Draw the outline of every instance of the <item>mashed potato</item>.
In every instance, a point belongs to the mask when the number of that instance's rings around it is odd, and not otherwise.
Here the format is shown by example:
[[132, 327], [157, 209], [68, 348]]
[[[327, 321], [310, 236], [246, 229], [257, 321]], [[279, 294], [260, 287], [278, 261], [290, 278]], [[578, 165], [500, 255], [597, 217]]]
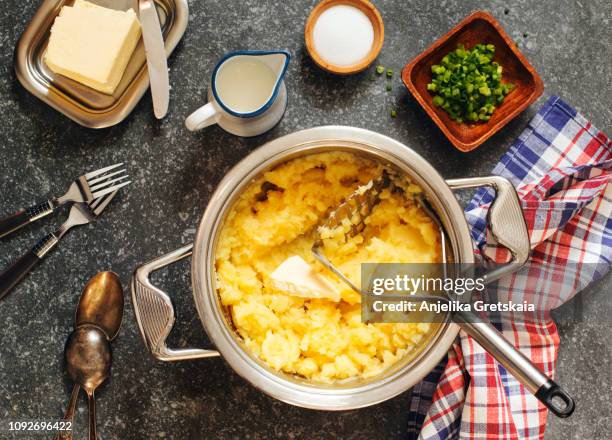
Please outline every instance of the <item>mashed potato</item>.
[[[431, 329], [431, 324], [366, 324], [361, 322], [360, 295], [336, 278], [312, 257], [311, 248], [316, 236], [316, 229], [333, 209], [358, 188], [381, 174], [384, 168], [380, 163], [348, 153], [336, 152], [310, 155], [292, 160], [273, 169], [249, 185], [232, 209], [223, 227], [217, 248], [216, 259], [218, 289], [222, 304], [227, 308], [237, 331], [251, 351], [274, 369], [321, 382], [376, 375], [416, 349]], [[326, 256], [356, 284], [360, 285], [360, 264], [367, 262], [439, 262], [438, 232], [434, 224], [412, 198], [421, 188], [407, 181], [404, 196], [384, 189], [379, 203], [368, 218], [363, 232], [340, 245], [333, 235], [341, 230], [330, 231], [324, 243]], [[269, 276], [284, 260], [293, 255], [300, 256], [337, 286], [342, 298], [340, 302], [299, 297], [274, 289]]]

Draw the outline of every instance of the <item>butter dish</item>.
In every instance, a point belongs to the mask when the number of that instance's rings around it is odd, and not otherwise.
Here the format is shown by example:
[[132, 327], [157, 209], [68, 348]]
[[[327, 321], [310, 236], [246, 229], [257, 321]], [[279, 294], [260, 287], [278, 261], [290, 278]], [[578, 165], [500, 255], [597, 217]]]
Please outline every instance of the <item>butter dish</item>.
[[[81, 125], [92, 128], [102, 128], [116, 125], [127, 117], [148, 89], [149, 83], [144, 46], [142, 40], [139, 41], [128, 63], [120, 82], [112, 94], [107, 94], [93, 89], [52, 71], [43, 60], [47, 49], [51, 28], [62, 7], [72, 5], [74, 0], [49, 0], [43, 2], [24, 31], [15, 50], [15, 69], [17, 78], [28, 91], [58, 111]], [[165, 44], [166, 56], [170, 55], [184, 34], [188, 21], [188, 6], [186, 0], [156, 0], [155, 3], [159, 17]]]

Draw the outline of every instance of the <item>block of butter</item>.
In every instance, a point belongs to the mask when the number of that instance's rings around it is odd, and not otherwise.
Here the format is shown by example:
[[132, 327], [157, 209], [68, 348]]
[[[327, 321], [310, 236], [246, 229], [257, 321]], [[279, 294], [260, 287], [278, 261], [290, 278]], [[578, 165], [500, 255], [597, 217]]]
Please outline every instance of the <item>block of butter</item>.
[[76, 0], [73, 6], [64, 6], [54, 21], [44, 61], [52, 71], [65, 76], [106, 94], [112, 94], [120, 81], [131, 56], [139, 40], [141, 31], [139, 22], [134, 10], [122, 11], [105, 8], [83, 0]]
[[314, 299], [320, 298], [327, 299], [335, 302], [339, 302], [341, 298], [340, 293], [331, 282], [322, 275], [318, 273], [301, 257], [296, 255], [288, 258], [276, 268], [270, 276], [271, 284], [277, 289], [289, 293], [290, 295]]

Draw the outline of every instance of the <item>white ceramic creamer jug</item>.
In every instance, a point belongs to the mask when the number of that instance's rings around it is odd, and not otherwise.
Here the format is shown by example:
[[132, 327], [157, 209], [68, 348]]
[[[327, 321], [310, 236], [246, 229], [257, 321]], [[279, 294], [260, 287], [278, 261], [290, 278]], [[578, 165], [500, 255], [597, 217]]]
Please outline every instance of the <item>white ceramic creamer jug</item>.
[[209, 103], [198, 109], [186, 119], [186, 127], [193, 132], [216, 123], [228, 132], [242, 137], [256, 136], [269, 130], [279, 122], [285, 111], [287, 104], [287, 93], [283, 79], [290, 60], [290, 54], [285, 51], [235, 51], [225, 55], [214, 68], [208, 93]]

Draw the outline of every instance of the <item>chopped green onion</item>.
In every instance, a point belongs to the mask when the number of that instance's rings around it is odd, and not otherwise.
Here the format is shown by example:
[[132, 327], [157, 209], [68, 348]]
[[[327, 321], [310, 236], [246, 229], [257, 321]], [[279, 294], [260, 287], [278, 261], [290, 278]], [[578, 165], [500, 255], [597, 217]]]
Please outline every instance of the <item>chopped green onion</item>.
[[396, 118], [397, 114], [397, 111], [394, 109], [392, 109], [390, 113], [390, 115], [392, 118]]
[[448, 112], [452, 119], [459, 123], [466, 122], [488, 121], [498, 105], [502, 103], [506, 95], [514, 88], [514, 84], [502, 83], [502, 77], [503, 67], [493, 59], [495, 55], [495, 47], [492, 43], [478, 44], [468, 50], [461, 44], [454, 50], [445, 55], [438, 64], [431, 65], [432, 78], [425, 88], [433, 94], [433, 105], [441, 108]]
[[393, 70], [391, 69], [387, 69], [386, 74], [386, 76], [390, 78], [393, 77]]
[[385, 69], [385, 67], [381, 65], [378, 65], [376, 68], [376, 73], [380, 75], [382, 75], [384, 73]]
[[491, 94], [491, 92], [488, 86], [482, 86], [484, 87], [480, 87], [479, 90], [480, 93], [485, 96], [490, 96]]
[[386, 89], [388, 91], [392, 91], [392, 86], [391, 84], [387, 84]]

